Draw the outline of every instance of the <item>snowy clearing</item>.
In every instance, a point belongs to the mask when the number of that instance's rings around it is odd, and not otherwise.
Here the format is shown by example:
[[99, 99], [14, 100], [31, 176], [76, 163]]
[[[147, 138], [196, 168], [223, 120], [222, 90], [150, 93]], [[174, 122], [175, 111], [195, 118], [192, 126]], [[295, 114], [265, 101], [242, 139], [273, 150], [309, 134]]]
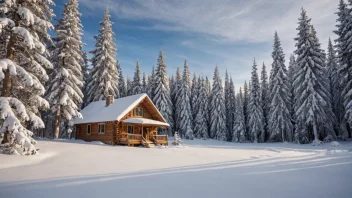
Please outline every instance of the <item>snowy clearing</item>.
[[316, 147], [309, 145], [299, 145], [288, 143], [250, 144], [236, 144], [211, 140], [199, 140], [189, 141], [183, 140], [183, 146], [146, 148], [103, 145], [98, 142], [88, 143], [81, 141], [55, 141], [39, 140], [37, 148], [41, 149], [39, 155], [31, 156], [18, 156], [0, 155], [0, 197], [49, 197], [53, 198], [70, 197], [138, 197], [227, 197], [310, 197], [329, 198], [333, 197], [346, 198], [351, 197], [352, 157], [351, 143], [341, 142], [339, 147], [333, 147], [329, 144]]

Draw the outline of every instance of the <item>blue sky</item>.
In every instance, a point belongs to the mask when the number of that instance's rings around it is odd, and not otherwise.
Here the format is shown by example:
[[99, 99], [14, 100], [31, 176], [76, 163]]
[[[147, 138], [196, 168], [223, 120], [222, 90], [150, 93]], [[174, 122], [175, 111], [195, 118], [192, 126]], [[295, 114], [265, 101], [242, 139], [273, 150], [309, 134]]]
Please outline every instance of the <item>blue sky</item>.
[[[337, 6], [338, 0], [193, 0], [79, 0], [82, 23], [84, 27], [84, 35], [83, 40], [86, 44], [85, 50], [92, 50], [95, 42], [93, 36], [97, 34], [100, 27], [98, 22], [102, 19], [105, 9], [109, 8], [117, 45], [117, 56], [125, 76], [132, 78], [137, 59], [140, 61], [141, 70], [147, 74], [151, 72], [152, 65], [156, 65], [160, 48], [164, 51], [169, 76], [175, 73], [177, 66], [183, 67], [184, 58], [187, 58], [192, 75], [206, 75], [212, 80], [214, 67], [218, 64], [223, 80], [226, 69], [233, 78], [236, 88], [243, 85], [244, 81], [250, 79], [251, 68], [253, 59], [256, 58], [259, 68], [264, 61], [269, 71], [271, 67], [271, 53], [274, 32], [277, 30], [282, 42], [287, 61], [295, 48], [295, 43], [293, 39], [297, 33], [296, 29], [301, 6], [305, 8], [317, 31], [322, 46], [326, 48], [329, 37], [336, 37], [332, 32], [335, 28]], [[66, 0], [55, 0], [56, 5], [54, 11], [59, 18]]]

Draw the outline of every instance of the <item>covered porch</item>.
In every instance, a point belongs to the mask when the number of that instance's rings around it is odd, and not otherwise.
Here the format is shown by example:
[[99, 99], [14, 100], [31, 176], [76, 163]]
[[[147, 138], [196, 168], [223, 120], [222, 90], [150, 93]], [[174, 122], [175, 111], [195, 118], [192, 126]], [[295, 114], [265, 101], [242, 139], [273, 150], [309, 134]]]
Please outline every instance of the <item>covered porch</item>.
[[159, 135], [157, 134], [158, 128], [167, 128], [169, 125], [166, 123], [154, 120], [143, 118], [129, 118], [127, 119], [122, 121], [124, 126], [125, 130], [122, 131], [120, 139], [119, 144], [122, 144], [130, 146], [138, 145], [142, 145], [145, 147], [151, 147], [159, 145], [168, 145], [168, 136], [166, 135]]

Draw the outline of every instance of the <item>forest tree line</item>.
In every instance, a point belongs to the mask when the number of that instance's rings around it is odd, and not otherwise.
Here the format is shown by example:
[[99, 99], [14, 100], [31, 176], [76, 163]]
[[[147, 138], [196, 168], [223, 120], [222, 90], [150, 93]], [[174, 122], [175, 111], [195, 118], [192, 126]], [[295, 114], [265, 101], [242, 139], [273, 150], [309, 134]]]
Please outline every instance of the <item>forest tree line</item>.
[[[344, 140], [351, 137], [352, 113], [352, 15], [352, 1], [346, 2], [340, 0], [336, 14], [338, 18], [334, 32], [338, 36], [335, 41], [329, 41], [327, 50], [322, 49], [317, 33], [306, 11], [302, 8], [297, 27], [296, 48], [289, 58], [289, 66], [285, 66], [285, 55], [278, 33], [274, 33], [272, 56], [272, 68], [268, 75], [264, 63], [259, 75], [257, 61], [253, 60], [251, 77], [236, 94], [232, 77], [226, 72], [224, 84], [219, 74], [219, 69], [216, 65], [211, 82], [207, 76], [198, 76], [194, 74], [192, 78], [186, 59], [182, 69], [178, 67], [176, 74], [169, 76], [163, 52], [161, 50], [155, 66], [149, 75], [141, 74], [138, 60], [133, 79], [125, 79], [121, 67], [116, 59], [116, 45], [108, 8], [100, 24], [101, 28], [95, 39], [95, 48], [89, 52], [93, 57], [89, 60], [83, 49], [81, 15], [78, 8], [78, 0], [68, 0], [60, 17], [55, 26], [51, 24], [53, 13], [50, 7], [55, 5], [51, 0], [43, 0], [38, 2], [6, 1], [0, 4], [0, 69], [1, 92], [0, 103], [0, 111], [2, 143], [2, 150], [9, 153], [36, 154], [34, 135], [50, 138], [69, 138], [74, 131], [73, 122], [74, 118], [81, 117], [80, 110], [93, 101], [103, 100], [110, 94], [117, 98], [142, 93], [147, 93], [170, 126], [167, 132], [171, 136], [176, 130], [183, 138], [190, 139], [197, 138], [239, 142], [288, 142], [321, 144], [321, 141]], [[54, 30], [55, 36], [48, 35], [49, 29]]]

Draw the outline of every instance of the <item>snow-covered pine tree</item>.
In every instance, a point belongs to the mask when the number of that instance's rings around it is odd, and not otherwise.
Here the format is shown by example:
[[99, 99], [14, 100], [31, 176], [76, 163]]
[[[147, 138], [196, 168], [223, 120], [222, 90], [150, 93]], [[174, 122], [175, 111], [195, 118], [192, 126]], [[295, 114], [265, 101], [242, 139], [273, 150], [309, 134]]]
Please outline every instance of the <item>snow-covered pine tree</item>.
[[225, 107], [226, 123], [226, 128], [227, 140], [230, 140], [230, 137], [233, 135], [231, 134], [230, 136], [231, 130], [232, 132], [232, 127], [231, 127], [233, 123], [232, 116], [232, 102], [234, 102], [230, 100], [230, 82], [227, 70], [226, 69], [225, 76], [224, 94]]
[[132, 92], [133, 85], [133, 81], [131, 81], [129, 77], [127, 77], [126, 84], [126, 96], [130, 96], [133, 95]]
[[[198, 112], [198, 107], [197, 103], [199, 92], [198, 94], [199, 88], [198, 79], [195, 73], [194, 72], [193, 81], [192, 79], [191, 95], [190, 94], [191, 98], [190, 97], [191, 104], [192, 120], [195, 119], [196, 116]], [[194, 123], [191, 124], [194, 126]]]
[[1, 88], [0, 103], [0, 121], [1, 125], [0, 132], [4, 137], [1, 143], [4, 144], [2, 148], [6, 153], [15, 154], [36, 154], [35, 141], [32, 137], [33, 133], [29, 129], [44, 128], [44, 124], [40, 117], [39, 109], [49, 109], [49, 104], [43, 97], [45, 90], [43, 83], [49, 79], [45, 69], [53, 68], [51, 62], [47, 60], [49, 53], [45, 44], [53, 44], [47, 30], [52, 28], [51, 19], [54, 15], [50, 6], [54, 6], [54, 2], [50, 0], [38, 2], [32, 1], [26, 1], [12, 0], [10, 1], [1, 1], [0, 6], [0, 28], [1, 38], [0, 75]]
[[153, 100], [155, 87], [155, 68], [153, 64], [151, 75], [149, 76], [148, 77], [147, 95], [148, 95], [151, 100]]
[[261, 103], [263, 111], [263, 116], [264, 120], [263, 121], [264, 127], [264, 131], [261, 135], [261, 142], [266, 142], [269, 136], [268, 120], [270, 103], [269, 93], [269, 89], [267, 73], [266, 68], [264, 62], [263, 63], [261, 74], [261, 84], [260, 89], [261, 99]]
[[88, 89], [89, 91], [88, 85], [90, 81], [91, 76], [90, 75], [89, 62], [86, 51], [83, 51], [83, 58], [84, 64], [82, 68], [82, 72], [84, 85], [83, 86], [83, 102], [81, 106], [81, 109], [88, 105]]
[[140, 71], [140, 66], [139, 61], [137, 61], [136, 66], [136, 67], [133, 80], [132, 85], [132, 95], [134, 95], [142, 93], [143, 88], [141, 80]]
[[342, 89], [341, 92], [343, 100], [344, 110], [345, 114], [345, 118], [348, 124], [347, 129], [349, 132], [349, 137], [352, 138], [352, 91], [351, 93], [352, 87], [352, 62], [351, 47], [352, 37], [351, 33], [352, 29], [352, 19], [351, 15], [352, 11], [352, 1], [349, 1], [349, 6], [342, 0], [340, 0], [337, 14], [338, 18], [337, 20], [338, 24], [336, 25], [337, 29], [333, 32], [339, 37], [335, 40], [337, 44], [336, 46], [338, 54], [340, 68], [339, 70], [339, 74], [341, 78], [340, 83]]
[[178, 110], [177, 112], [178, 130], [181, 136], [187, 139], [193, 139], [194, 136], [193, 131], [193, 120], [192, 116], [190, 96], [191, 92], [189, 87], [188, 86], [187, 78], [189, 74], [188, 64], [186, 59], [184, 62], [184, 71], [182, 77], [182, 83], [178, 91], [177, 96], [177, 100], [176, 105]]
[[293, 82], [293, 78], [295, 71], [296, 67], [296, 63], [295, 56], [292, 54], [291, 53], [289, 64], [287, 76], [289, 82], [290, 94], [290, 109], [291, 119], [293, 126], [293, 135], [295, 132], [295, 126], [294, 109], [294, 93]]
[[209, 132], [208, 136], [211, 137], [210, 130], [210, 112], [211, 108], [209, 104], [210, 104], [211, 98], [211, 85], [209, 80], [207, 76], [205, 78], [205, 89], [208, 100], [207, 105], [208, 103], [207, 107], [208, 109], [206, 119], [207, 119], [208, 129], [208, 134]]
[[118, 83], [118, 74], [116, 66], [116, 59], [115, 61], [116, 53], [116, 47], [115, 40], [113, 37], [114, 33], [112, 27], [113, 22], [110, 21], [110, 16], [107, 8], [104, 15], [103, 21], [100, 22], [101, 28], [99, 31], [99, 35], [95, 37], [96, 39], [95, 49], [91, 52], [93, 56], [92, 61], [93, 68], [91, 72], [92, 80], [89, 85], [90, 88], [89, 93], [89, 102], [96, 101], [104, 99], [108, 96], [111, 95], [115, 97], [119, 96]]
[[273, 60], [271, 73], [272, 77], [272, 81], [270, 83], [271, 90], [270, 91], [271, 100], [270, 101], [269, 126], [271, 134], [270, 135], [270, 141], [286, 141], [293, 142], [293, 126], [291, 120], [291, 101], [290, 84], [289, 80], [287, 76], [287, 70], [285, 64], [285, 56], [277, 32], [275, 32], [274, 38], [274, 42], [272, 56]]
[[172, 74], [170, 78], [169, 76], [169, 80], [170, 92], [171, 101], [173, 102], [174, 100], [174, 96], [173, 98], [174, 95], [173, 94], [175, 86], [175, 78], [173, 74]]
[[181, 139], [178, 132], [175, 132], [174, 137], [172, 144], [173, 145], [177, 146], [181, 145], [182, 141], [181, 143]]
[[[297, 127], [295, 137], [296, 141], [300, 143], [308, 143], [313, 141], [313, 144], [320, 144], [319, 138], [334, 139], [335, 135], [332, 124], [332, 120], [334, 116], [331, 109], [331, 105], [329, 89], [323, 66], [323, 54], [320, 48], [320, 44], [316, 36], [316, 32], [310, 23], [311, 19], [308, 18], [306, 11], [302, 8], [300, 19], [299, 17], [298, 36], [294, 39], [297, 41], [295, 54], [297, 55], [297, 70], [295, 73], [293, 87], [294, 85], [295, 104], [294, 104], [296, 123]], [[326, 131], [329, 135], [324, 134]]]
[[334, 124], [335, 133], [340, 137], [343, 139], [347, 138], [348, 134], [347, 135], [346, 121], [344, 117], [345, 115], [345, 109], [343, 105], [343, 100], [341, 92], [342, 89], [340, 83], [341, 77], [339, 73], [339, 68], [338, 61], [337, 59], [335, 50], [333, 46], [330, 38], [329, 37], [328, 48], [328, 53], [326, 67], [327, 65], [326, 71], [328, 79], [330, 89], [330, 93], [332, 101], [332, 109], [336, 117], [336, 121]]
[[230, 79], [230, 85], [229, 98], [229, 102], [228, 107], [230, 111], [231, 112], [227, 115], [230, 116], [229, 123], [230, 121], [230, 129], [231, 129], [228, 133], [228, 141], [232, 141], [233, 137], [233, 128], [234, 118], [236, 110], [236, 104], [235, 89], [234, 84], [231, 76]]
[[240, 87], [239, 93], [236, 98], [235, 101], [236, 105], [236, 109], [233, 126], [233, 130], [232, 141], [235, 142], [246, 142], [245, 131], [246, 126], [245, 125], [242, 100], [241, 94], [242, 96], [242, 91]]
[[[252, 70], [251, 83], [252, 81], [251, 87], [249, 109], [249, 120], [250, 136], [250, 140], [253, 142], [257, 143], [259, 138], [264, 129], [263, 118], [263, 112], [261, 103], [260, 92], [260, 88], [259, 79], [257, 71], [257, 65], [255, 59], [253, 62]], [[262, 139], [261, 139], [258, 141], [262, 141]]]
[[56, 35], [55, 39], [56, 49], [53, 56], [54, 66], [53, 78], [51, 80], [47, 97], [51, 105], [52, 112], [55, 117], [54, 139], [59, 139], [60, 125], [63, 118], [70, 122], [75, 117], [81, 117], [79, 110], [84, 96], [81, 90], [82, 90], [84, 84], [82, 70], [85, 65], [83, 54], [81, 49], [84, 45], [81, 40], [82, 38], [82, 26], [80, 20], [81, 15], [78, 10], [78, 0], [69, 0], [65, 7], [61, 18], [56, 26]]
[[213, 84], [211, 93], [210, 110], [210, 130], [211, 138], [218, 139], [216, 140], [226, 141], [227, 139], [227, 135], [226, 130], [227, 132], [226, 123], [225, 108], [224, 97], [224, 93], [221, 80], [218, 69], [218, 66], [216, 66], [213, 79]]
[[118, 68], [117, 67], [119, 77], [118, 80], [118, 88], [120, 96], [121, 97], [125, 97], [127, 95], [127, 91], [125, 79], [123, 74], [122, 69], [120, 65], [121, 64], [117, 64]]
[[246, 131], [245, 136], [248, 141], [250, 140], [249, 127], [249, 118], [248, 114], [249, 110], [249, 100], [250, 96], [248, 95], [250, 95], [248, 87], [247, 82], [245, 81], [243, 89], [243, 101], [242, 99], [243, 106], [243, 110], [245, 121]]
[[142, 82], [142, 93], [147, 93], [147, 84], [148, 86], [147, 78], [145, 74], [146, 73], [143, 73]]
[[181, 85], [182, 85], [182, 79], [179, 65], [177, 68], [176, 75], [174, 82], [173, 87], [171, 94], [171, 98], [173, 106], [174, 107], [173, 110], [174, 126], [174, 130], [177, 131], [178, 131], [178, 115], [180, 110], [177, 106], [178, 90], [179, 90]]
[[205, 87], [206, 93], [210, 98], [211, 92], [211, 88], [212, 90], [211, 84], [207, 76], [206, 75], [205, 82]]
[[201, 139], [207, 139], [209, 138], [208, 133], [208, 127], [206, 118], [208, 109], [207, 108], [208, 99], [206, 93], [205, 86], [205, 82], [202, 78], [200, 82], [198, 82], [199, 88], [198, 92], [199, 94], [197, 98], [197, 103], [198, 109], [197, 107], [198, 112], [197, 113], [194, 121], [195, 125], [194, 130], [195, 137]]
[[172, 111], [173, 109], [172, 102], [170, 98], [170, 91], [167, 73], [166, 71], [166, 67], [167, 67], [165, 63], [163, 52], [160, 50], [155, 77], [155, 81], [153, 82], [155, 86], [154, 92], [153, 101], [155, 105], [158, 109], [165, 119], [166, 121], [170, 126], [168, 131], [170, 136], [172, 135], [173, 125], [174, 127]]

